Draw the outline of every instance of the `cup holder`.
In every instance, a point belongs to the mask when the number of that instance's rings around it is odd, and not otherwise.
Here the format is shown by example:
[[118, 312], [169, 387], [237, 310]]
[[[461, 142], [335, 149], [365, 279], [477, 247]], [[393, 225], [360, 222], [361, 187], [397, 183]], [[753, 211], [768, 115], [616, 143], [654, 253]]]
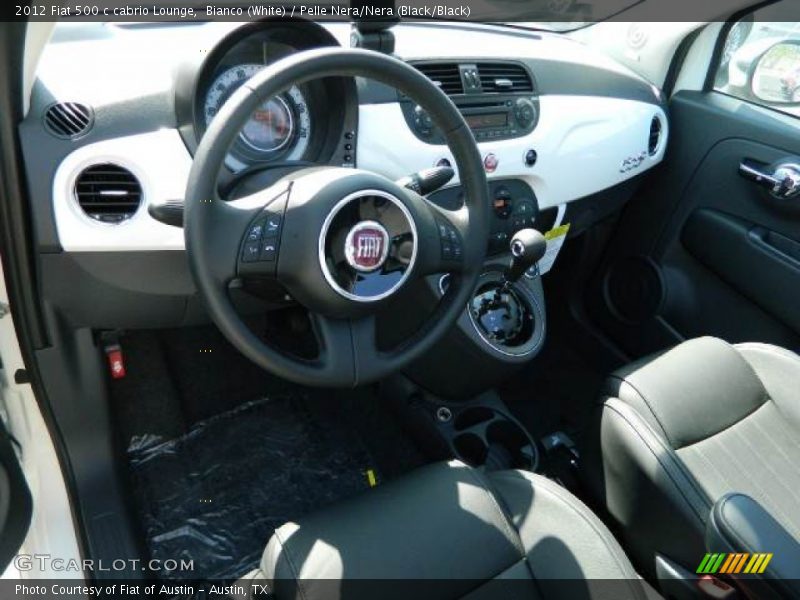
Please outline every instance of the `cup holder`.
[[488, 455], [488, 448], [480, 436], [470, 433], [466, 433], [457, 436], [454, 441], [456, 455], [467, 464], [474, 465], [481, 465], [485, 463]]
[[454, 427], [456, 431], [462, 431], [494, 419], [495, 410], [487, 407], [470, 407], [460, 413], [455, 420]]
[[452, 426], [452, 448], [457, 457], [473, 467], [483, 466], [488, 470], [521, 469], [535, 471], [538, 465], [538, 450], [535, 442], [518, 422], [508, 415], [493, 408], [482, 406], [466, 408], [455, 417]]

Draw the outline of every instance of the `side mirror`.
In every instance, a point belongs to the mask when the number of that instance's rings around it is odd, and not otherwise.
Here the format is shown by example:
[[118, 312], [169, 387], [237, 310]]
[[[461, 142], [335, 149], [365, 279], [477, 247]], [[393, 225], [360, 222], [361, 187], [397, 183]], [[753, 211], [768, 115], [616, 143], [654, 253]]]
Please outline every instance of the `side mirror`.
[[771, 46], [757, 61], [751, 77], [751, 91], [756, 98], [772, 105], [800, 105], [800, 40], [796, 41], [784, 41]]

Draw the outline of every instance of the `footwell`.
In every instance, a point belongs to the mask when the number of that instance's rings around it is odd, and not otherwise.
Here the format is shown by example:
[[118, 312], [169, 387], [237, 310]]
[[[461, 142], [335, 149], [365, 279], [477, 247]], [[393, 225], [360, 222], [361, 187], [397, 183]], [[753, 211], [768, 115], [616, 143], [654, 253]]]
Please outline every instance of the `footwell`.
[[128, 450], [136, 498], [151, 558], [176, 569], [160, 571], [164, 578], [237, 578], [256, 567], [266, 544], [274, 529], [285, 522], [346, 497], [367, 490], [378, 474], [366, 446], [341, 412], [320, 409], [308, 394], [298, 393], [290, 397], [258, 400], [198, 423], [185, 435], [169, 440], [147, 435], [134, 438]]

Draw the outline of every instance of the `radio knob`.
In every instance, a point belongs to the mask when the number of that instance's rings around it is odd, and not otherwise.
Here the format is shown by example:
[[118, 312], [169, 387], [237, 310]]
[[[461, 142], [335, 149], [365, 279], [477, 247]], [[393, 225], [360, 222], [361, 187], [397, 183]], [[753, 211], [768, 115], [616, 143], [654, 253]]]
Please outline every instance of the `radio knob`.
[[429, 114], [420, 105], [415, 105], [413, 118], [415, 127], [417, 131], [425, 135], [430, 135], [433, 128], [433, 122]]
[[514, 108], [514, 113], [517, 121], [520, 127], [526, 128], [532, 125], [536, 117], [536, 108], [533, 102], [526, 98], [521, 98], [516, 101]]

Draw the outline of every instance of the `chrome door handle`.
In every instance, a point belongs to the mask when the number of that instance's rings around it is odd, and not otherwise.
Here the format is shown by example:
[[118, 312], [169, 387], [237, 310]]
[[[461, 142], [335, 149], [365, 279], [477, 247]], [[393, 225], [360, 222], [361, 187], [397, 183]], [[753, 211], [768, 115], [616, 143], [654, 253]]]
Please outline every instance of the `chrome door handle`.
[[775, 167], [767, 167], [773, 172], [769, 173], [762, 171], [760, 167], [746, 161], [742, 161], [739, 166], [740, 175], [767, 189], [773, 197], [785, 200], [800, 196], [800, 165], [792, 163], [782, 163]]

